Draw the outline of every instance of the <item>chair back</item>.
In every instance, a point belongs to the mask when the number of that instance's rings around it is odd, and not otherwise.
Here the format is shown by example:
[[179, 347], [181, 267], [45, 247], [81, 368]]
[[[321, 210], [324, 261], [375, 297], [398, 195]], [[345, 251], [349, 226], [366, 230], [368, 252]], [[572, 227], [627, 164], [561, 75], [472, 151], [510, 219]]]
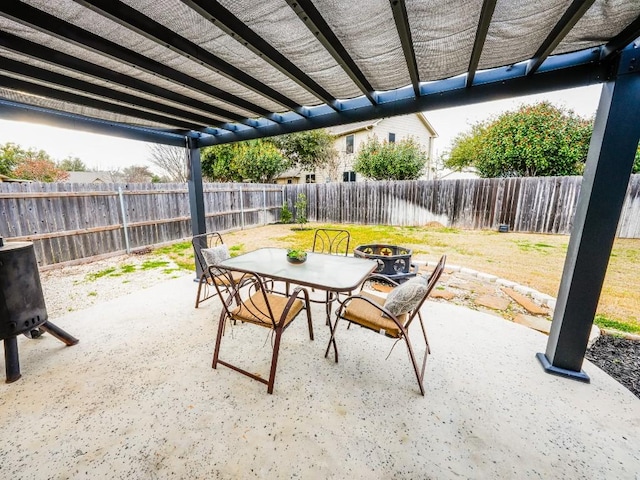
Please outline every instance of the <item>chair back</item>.
[[241, 311], [250, 312], [253, 321], [243, 317], [242, 321], [247, 321], [267, 327], [275, 329], [278, 321], [273, 312], [269, 299], [268, 290], [264, 285], [264, 281], [257, 273], [241, 272], [235, 271], [220, 265], [209, 267], [211, 275], [218, 278], [214, 284], [217, 292], [222, 301], [224, 310], [228, 318], [233, 319], [238, 315], [238, 307]]
[[314, 237], [312, 252], [336, 255], [343, 255], [347, 256], [349, 252], [350, 234], [348, 230], [338, 229], [316, 229]]
[[221, 235], [217, 232], [210, 232], [208, 233], [200, 234], [193, 237], [192, 242], [196, 264], [197, 273], [198, 277], [204, 274], [209, 278], [213, 278], [210, 275], [207, 263], [202, 254], [202, 249], [211, 248], [215, 247], [224, 243]]
[[413, 319], [418, 313], [432, 291], [436, 285], [442, 274], [445, 267], [446, 261], [446, 255], [442, 255], [435, 268], [431, 274], [428, 280], [427, 284], [427, 288], [424, 295], [420, 301], [414, 309], [410, 313], [407, 317], [404, 327], [408, 329]]

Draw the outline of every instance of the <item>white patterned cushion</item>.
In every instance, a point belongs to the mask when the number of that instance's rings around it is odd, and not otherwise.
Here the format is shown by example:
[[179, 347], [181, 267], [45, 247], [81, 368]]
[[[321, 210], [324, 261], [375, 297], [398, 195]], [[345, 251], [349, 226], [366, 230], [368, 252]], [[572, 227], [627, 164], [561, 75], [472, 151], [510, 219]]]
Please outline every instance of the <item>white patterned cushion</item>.
[[[221, 244], [221, 245], [211, 248], [202, 249], [201, 252], [207, 266], [212, 266], [220, 264], [223, 261], [230, 258], [230, 255], [227, 247], [225, 244]], [[212, 275], [218, 275], [222, 273], [217, 269], [212, 269]]]
[[422, 299], [426, 293], [427, 289], [427, 285], [425, 277], [417, 276], [395, 288], [388, 294], [384, 306], [389, 312], [396, 316], [406, 313], [414, 309]]

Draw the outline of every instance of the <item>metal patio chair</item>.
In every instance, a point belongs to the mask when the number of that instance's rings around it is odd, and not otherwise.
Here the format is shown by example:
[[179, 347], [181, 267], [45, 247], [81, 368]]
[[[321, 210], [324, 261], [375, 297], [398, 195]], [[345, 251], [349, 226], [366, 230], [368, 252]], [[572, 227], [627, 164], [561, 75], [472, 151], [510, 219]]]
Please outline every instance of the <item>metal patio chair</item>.
[[[295, 288], [289, 297], [285, 297], [271, 293], [269, 288], [264, 284], [269, 282], [255, 273], [243, 273], [237, 278], [238, 273], [225, 267], [218, 266], [209, 268], [217, 270], [210, 275], [226, 277], [226, 281], [214, 283], [217, 293], [223, 301], [223, 309], [220, 317], [212, 365], [215, 370], [219, 363], [253, 379], [266, 384], [268, 394], [273, 393], [278, 358], [282, 334], [302, 311], [306, 311], [310, 340], [314, 339], [308, 293], [306, 289], [299, 287]], [[233, 323], [239, 321], [270, 329], [275, 333], [269, 378], [265, 379], [219, 358], [220, 347], [227, 319]]]
[[324, 228], [322, 229], [316, 229], [315, 231], [312, 251], [316, 253], [324, 253], [336, 255], [343, 255], [347, 256], [349, 252], [350, 234], [349, 230]]
[[[386, 277], [374, 274], [368, 279], [396, 285], [385, 298], [363, 290], [345, 299], [337, 310], [335, 322], [331, 328], [331, 337], [325, 353], [326, 358], [333, 343], [335, 351], [335, 361], [338, 362], [338, 354], [335, 342], [336, 331], [339, 320], [343, 319], [396, 340], [404, 340], [407, 346], [410, 358], [419, 386], [421, 395], [425, 395], [423, 382], [426, 366], [427, 357], [430, 353], [430, 349], [425, 328], [420, 310], [422, 306], [440, 278], [446, 262], [446, 256], [443, 255], [428, 279], [420, 276], [410, 280], [400, 285], [396, 282]], [[425, 344], [425, 352], [421, 368], [419, 369], [409, 335], [409, 327], [416, 317], [420, 325]]]
[[216, 296], [217, 292], [212, 286], [215, 282], [224, 282], [226, 277], [220, 277], [216, 275], [212, 276], [209, 267], [211, 266], [203, 254], [203, 250], [210, 249], [214, 249], [225, 244], [219, 232], [211, 232], [197, 235], [192, 238], [192, 242], [195, 258], [198, 266], [198, 270], [201, 272], [198, 285], [197, 295], [194, 308], [198, 308], [200, 303], [212, 297]]

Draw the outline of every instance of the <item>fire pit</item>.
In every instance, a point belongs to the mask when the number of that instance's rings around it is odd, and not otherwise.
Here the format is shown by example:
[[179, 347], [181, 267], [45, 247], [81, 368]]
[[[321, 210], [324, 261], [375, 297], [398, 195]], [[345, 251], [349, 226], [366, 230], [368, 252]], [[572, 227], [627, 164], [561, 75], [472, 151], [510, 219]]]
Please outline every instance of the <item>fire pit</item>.
[[36, 259], [32, 242], [10, 242], [5, 244], [0, 236], [0, 339], [4, 340], [4, 347], [6, 378], [8, 384], [21, 378], [16, 335], [23, 334], [30, 338], [37, 338], [45, 331], [68, 345], [74, 345], [79, 341], [56, 326], [49, 322], [39, 276]]
[[378, 266], [374, 273], [384, 275], [400, 283], [407, 279], [416, 275], [417, 271], [417, 267], [411, 263], [412, 250], [401, 246], [382, 244], [371, 244], [369, 245], [359, 245], [354, 250], [354, 256], [364, 258], [376, 260], [378, 262]]

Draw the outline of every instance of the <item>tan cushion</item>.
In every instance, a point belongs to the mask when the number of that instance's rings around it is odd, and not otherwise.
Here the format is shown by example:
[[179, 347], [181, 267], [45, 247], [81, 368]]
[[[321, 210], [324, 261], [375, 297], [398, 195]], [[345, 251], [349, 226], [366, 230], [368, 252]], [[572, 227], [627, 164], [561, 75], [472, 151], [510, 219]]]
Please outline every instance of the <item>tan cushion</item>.
[[[401, 331], [392, 319], [382, 315], [382, 311], [365, 301], [357, 298], [350, 301], [347, 306], [342, 315], [343, 318], [376, 331], [383, 331], [384, 334], [396, 338], [401, 335]], [[385, 304], [385, 299], [374, 294], [366, 292], [361, 292], [360, 295], [371, 300], [381, 307]], [[406, 313], [397, 317], [400, 323], [403, 324], [406, 318]]]
[[[242, 304], [231, 312], [233, 318], [239, 320], [256, 324], [270, 328], [273, 328], [273, 324], [268, 312], [267, 306], [265, 303], [263, 293], [257, 292], [248, 299], [245, 299]], [[289, 298], [266, 293], [276, 324], [279, 322]], [[302, 309], [304, 306], [304, 302], [297, 298], [293, 303], [285, 320], [285, 325], [291, 322]]]
[[[228, 278], [227, 275], [219, 275], [214, 278], [215, 282], [219, 285], [224, 285], [229, 286], [230, 283]], [[237, 283], [241, 281], [246, 274], [241, 272], [232, 271], [231, 273], [233, 280]]]

